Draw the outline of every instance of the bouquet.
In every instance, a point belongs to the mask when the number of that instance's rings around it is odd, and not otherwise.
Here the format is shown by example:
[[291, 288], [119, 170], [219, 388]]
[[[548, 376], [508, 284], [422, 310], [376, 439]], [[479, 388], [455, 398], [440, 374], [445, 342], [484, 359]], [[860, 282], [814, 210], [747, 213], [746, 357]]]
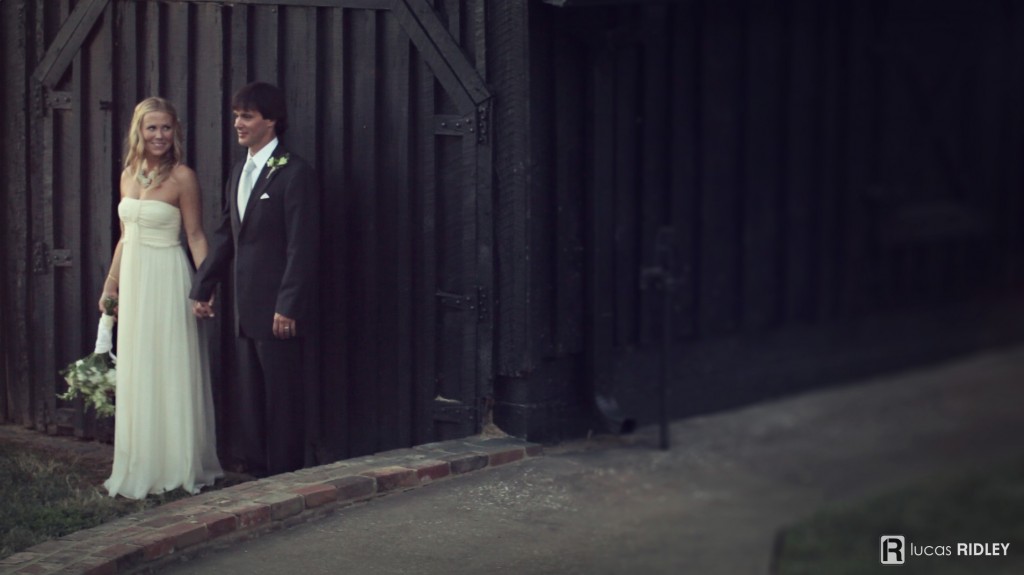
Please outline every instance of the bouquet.
[[86, 403], [94, 408], [99, 416], [109, 417], [115, 415], [116, 358], [113, 352], [113, 328], [118, 300], [109, 296], [103, 302], [104, 312], [101, 316], [97, 330], [97, 337], [94, 352], [83, 358], [71, 363], [60, 373], [69, 385], [67, 392], [58, 395], [59, 399], [68, 400], [81, 396]]

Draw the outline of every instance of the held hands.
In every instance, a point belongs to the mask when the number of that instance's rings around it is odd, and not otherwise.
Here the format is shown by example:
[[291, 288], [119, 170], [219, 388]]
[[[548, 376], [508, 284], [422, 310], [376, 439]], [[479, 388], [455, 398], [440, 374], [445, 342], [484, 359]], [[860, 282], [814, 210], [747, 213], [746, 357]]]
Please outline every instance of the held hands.
[[214, 296], [211, 295], [210, 300], [205, 302], [197, 301], [193, 301], [193, 313], [197, 318], [204, 319], [215, 317], [213, 306], [214, 300]]
[[[290, 339], [298, 336], [297, 332], [296, 321], [278, 313], [275, 313], [273, 326], [272, 330], [275, 337], [279, 339]], [[215, 317], [213, 306], [214, 299], [212, 295], [208, 302], [197, 301], [193, 301], [193, 314], [198, 318], [203, 319]]]

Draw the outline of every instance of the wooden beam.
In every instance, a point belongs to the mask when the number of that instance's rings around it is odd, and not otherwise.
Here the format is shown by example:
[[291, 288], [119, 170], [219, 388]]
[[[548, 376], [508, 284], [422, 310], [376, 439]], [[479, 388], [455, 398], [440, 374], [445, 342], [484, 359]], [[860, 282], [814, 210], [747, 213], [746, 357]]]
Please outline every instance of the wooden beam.
[[472, 66], [459, 46], [438, 18], [432, 7], [424, 0], [397, 0], [393, 8], [396, 17], [439, 81], [458, 106], [460, 113], [466, 114], [475, 112], [477, 106], [489, 99], [491, 95], [476, 69]]
[[78, 3], [62, 25], [46, 53], [33, 73], [33, 79], [41, 83], [48, 88], [53, 88], [62, 76], [75, 55], [80, 49], [83, 42], [108, 4], [110, 0], [84, 0]]

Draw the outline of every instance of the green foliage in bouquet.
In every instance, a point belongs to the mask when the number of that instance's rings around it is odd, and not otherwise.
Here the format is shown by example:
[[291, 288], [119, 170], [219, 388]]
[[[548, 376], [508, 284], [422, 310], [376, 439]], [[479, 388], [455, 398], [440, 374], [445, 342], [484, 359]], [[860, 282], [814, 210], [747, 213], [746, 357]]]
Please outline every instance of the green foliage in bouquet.
[[96, 347], [94, 352], [83, 358], [73, 362], [60, 372], [68, 384], [68, 390], [62, 394], [58, 394], [59, 399], [71, 400], [81, 396], [87, 405], [91, 405], [99, 416], [107, 417], [115, 415], [116, 365], [116, 358], [112, 352], [112, 334], [116, 308], [118, 303], [116, 298], [108, 297], [104, 301], [104, 312], [99, 322]]

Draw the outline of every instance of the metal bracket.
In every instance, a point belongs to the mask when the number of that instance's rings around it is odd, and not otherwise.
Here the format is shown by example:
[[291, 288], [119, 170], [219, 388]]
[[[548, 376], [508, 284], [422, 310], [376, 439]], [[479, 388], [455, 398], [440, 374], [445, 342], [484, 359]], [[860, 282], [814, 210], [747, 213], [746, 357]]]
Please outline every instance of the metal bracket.
[[478, 322], [486, 322], [489, 318], [488, 292], [482, 285], [476, 287], [476, 295], [470, 295], [456, 294], [440, 291], [436, 292], [436, 297], [440, 299], [441, 304], [451, 308], [466, 311], [476, 311]]
[[44, 275], [49, 273], [49, 247], [43, 242], [34, 242], [32, 250], [32, 272], [36, 275]]
[[486, 322], [489, 318], [488, 294], [486, 289], [482, 286], [477, 285], [477, 316], [478, 322]]
[[50, 249], [48, 245], [44, 242], [34, 242], [32, 250], [32, 272], [36, 275], [47, 275], [52, 267], [71, 267], [73, 264], [72, 254], [70, 249]]
[[487, 144], [489, 137], [489, 120], [490, 100], [488, 100], [478, 106], [476, 111], [478, 128], [477, 137], [477, 142], [480, 144]]
[[438, 297], [442, 304], [449, 307], [461, 310], [476, 310], [476, 304], [473, 296], [449, 293], [441, 291], [437, 291], [435, 295]]
[[475, 422], [477, 415], [477, 408], [458, 401], [438, 397], [433, 401], [432, 413], [433, 419], [437, 421], [443, 421], [452, 423]]
[[467, 134], [476, 132], [475, 120], [473, 116], [437, 115], [434, 118], [434, 133], [438, 135], [447, 135], [462, 136]]
[[50, 252], [50, 262], [53, 267], [72, 267], [72, 255], [70, 249], [55, 249]]
[[49, 108], [58, 109], [72, 109], [72, 103], [71, 92], [63, 91], [48, 91], [46, 97], [46, 103]]

